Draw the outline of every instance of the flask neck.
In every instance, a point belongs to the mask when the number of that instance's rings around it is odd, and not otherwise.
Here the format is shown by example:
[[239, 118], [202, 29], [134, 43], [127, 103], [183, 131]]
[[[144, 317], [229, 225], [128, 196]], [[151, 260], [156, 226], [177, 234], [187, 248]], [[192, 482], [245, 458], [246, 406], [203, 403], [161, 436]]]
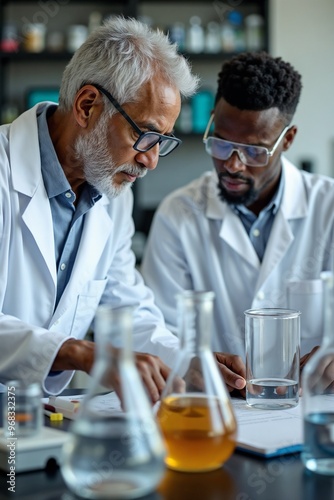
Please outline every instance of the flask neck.
[[179, 327], [181, 347], [191, 354], [199, 354], [202, 350], [210, 349], [211, 331], [211, 326], [213, 310], [213, 302], [214, 296], [213, 292], [187, 292], [178, 297], [179, 319]]
[[92, 374], [93, 383], [98, 386], [102, 386], [108, 390], [115, 389], [115, 384], [119, 384], [119, 376], [121, 365], [127, 364], [127, 366], [134, 363], [134, 359], [132, 349], [132, 318], [133, 312], [132, 308], [125, 308], [114, 310], [107, 306], [100, 306], [95, 317], [95, 326], [94, 330], [96, 349], [95, 359]]
[[112, 309], [108, 306], [99, 306], [95, 319], [95, 340], [97, 347], [97, 357], [103, 359], [110, 356], [113, 357], [117, 353], [117, 358], [132, 358], [132, 339], [133, 317], [133, 309], [130, 307], [126, 307], [118, 309]]
[[324, 298], [323, 303], [323, 326], [324, 330], [323, 332], [322, 347], [329, 348], [334, 348], [334, 275], [331, 271], [326, 271], [321, 274], [321, 278], [323, 283], [323, 294]]

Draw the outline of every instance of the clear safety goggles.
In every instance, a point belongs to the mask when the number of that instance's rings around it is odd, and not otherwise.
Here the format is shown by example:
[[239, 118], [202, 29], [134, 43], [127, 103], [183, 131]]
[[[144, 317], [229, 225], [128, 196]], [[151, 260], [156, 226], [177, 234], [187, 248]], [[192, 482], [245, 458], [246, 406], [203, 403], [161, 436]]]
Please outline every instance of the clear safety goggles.
[[212, 114], [209, 121], [204, 134], [203, 139], [206, 151], [209, 155], [217, 159], [224, 160], [228, 160], [235, 151], [237, 153], [241, 162], [248, 166], [255, 167], [262, 167], [268, 164], [270, 157], [272, 157], [285, 134], [291, 126], [289, 125], [284, 128], [271, 149], [261, 146], [245, 144], [229, 141], [208, 135], [214, 118], [214, 114]]

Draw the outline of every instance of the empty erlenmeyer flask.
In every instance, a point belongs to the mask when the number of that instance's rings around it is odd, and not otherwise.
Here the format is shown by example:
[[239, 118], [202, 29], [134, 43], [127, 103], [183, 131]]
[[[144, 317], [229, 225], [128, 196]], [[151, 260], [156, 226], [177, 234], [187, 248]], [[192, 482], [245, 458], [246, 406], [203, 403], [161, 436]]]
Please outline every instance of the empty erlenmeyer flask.
[[224, 382], [210, 348], [210, 337], [214, 292], [188, 292], [182, 293], [178, 298], [179, 328], [181, 340], [181, 348], [173, 370], [169, 376], [161, 398], [161, 403], [157, 414], [157, 418], [163, 433], [167, 450], [166, 464], [171, 469], [190, 472], [199, 472], [217, 469], [229, 458], [235, 448], [236, 438], [236, 422], [231, 402]]
[[[63, 477], [70, 489], [80, 496], [91, 499], [115, 499], [136, 498], [153, 490], [161, 480], [165, 469], [164, 461], [165, 451], [161, 434], [155, 421], [149, 401], [136, 368], [131, 347], [132, 323], [132, 308], [113, 310], [107, 306], [100, 306], [95, 319], [95, 339], [97, 346], [96, 358], [92, 375], [92, 383], [82, 404], [80, 412], [71, 429], [72, 438], [64, 449], [64, 458], [62, 468]], [[109, 392], [112, 384], [117, 387], [117, 391], [121, 396], [122, 410], [115, 414], [97, 407], [97, 399], [104, 387]]]

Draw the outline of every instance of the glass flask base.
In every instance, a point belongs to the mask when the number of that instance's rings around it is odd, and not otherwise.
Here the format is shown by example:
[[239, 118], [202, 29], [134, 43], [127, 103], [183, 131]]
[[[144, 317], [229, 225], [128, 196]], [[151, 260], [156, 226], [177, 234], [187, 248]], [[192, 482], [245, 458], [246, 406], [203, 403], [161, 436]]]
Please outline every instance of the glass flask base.
[[[72, 438], [65, 446], [65, 456], [62, 466], [62, 473], [67, 486], [77, 495], [84, 498], [93, 500], [112, 499], [134, 499], [145, 495], [153, 491], [163, 477], [165, 471], [164, 458], [165, 454], [162, 448], [155, 457], [150, 453], [148, 432], [139, 421], [130, 419], [112, 417], [103, 422], [75, 422], [75, 429], [72, 433]], [[90, 436], [93, 428], [96, 436]]]
[[314, 413], [307, 416], [304, 421], [305, 442], [304, 449], [301, 454], [301, 458], [306, 468], [313, 472], [325, 475], [334, 475], [334, 413], [321, 412], [319, 413]]
[[277, 409], [287, 409], [297, 406], [299, 399], [298, 389], [299, 389], [298, 383], [294, 380], [275, 378], [267, 378], [265, 379], [252, 379], [247, 382], [246, 391], [246, 401], [249, 406], [260, 409], [274, 410]]
[[139, 498], [152, 492], [156, 484], [155, 480], [153, 488], [149, 478], [145, 478], [142, 474], [135, 473], [131, 474], [114, 474], [110, 473], [110, 478], [105, 477], [103, 480], [98, 480], [95, 484], [92, 480], [92, 483], [83, 487], [73, 483], [71, 489], [77, 495], [82, 498], [95, 500], [118, 499], [132, 499]]
[[204, 473], [214, 471], [220, 469], [223, 465], [224, 464], [220, 463], [214, 466], [210, 467], [207, 468], [203, 466], [204, 467], [199, 469], [197, 468], [189, 468], [191, 469], [181, 467], [179, 466], [174, 466], [169, 463], [168, 459], [166, 459], [165, 462], [168, 469], [179, 472], [190, 473]]
[[302, 456], [302, 460], [304, 464], [305, 467], [312, 472], [324, 475], [333, 476], [334, 474], [334, 458], [330, 459], [317, 459], [312, 456], [308, 457], [306, 453], [305, 455]]
[[[236, 444], [236, 426], [234, 418], [224, 421], [222, 403], [218, 398], [189, 393], [185, 395], [172, 395], [163, 400], [158, 411], [157, 418], [163, 433], [167, 449], [167, 456], [165, 460], [167, 467], [173, 470], [183, 472], [206, 472], [215, 470], [220, 468], [233, 452]], [[225, 415], [229, 414], [225, 408]]]

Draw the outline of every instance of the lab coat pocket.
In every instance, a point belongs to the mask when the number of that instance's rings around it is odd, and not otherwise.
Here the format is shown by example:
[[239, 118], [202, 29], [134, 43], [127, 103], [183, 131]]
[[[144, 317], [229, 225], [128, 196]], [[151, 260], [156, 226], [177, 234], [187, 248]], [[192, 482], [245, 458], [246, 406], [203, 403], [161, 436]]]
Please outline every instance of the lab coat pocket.
[[84, 289], [78, 297], [76, 308], [71, 330], [71, 335], [77, 338], [82, 338], [88, 330], [94, 317], [99, 303], [107, 283], [107, 279], [102, 280], [93, 280], [87, 283]]
[[287, 304], [289, 308], [301, 311], [301, 338], [306, 339], [315, 338], [321, 336], [322, 332], [322, 314], [323, 300], [322, 283], [321, 279], [317, 279], [313, 280], [288, 281], [287, 286]]

